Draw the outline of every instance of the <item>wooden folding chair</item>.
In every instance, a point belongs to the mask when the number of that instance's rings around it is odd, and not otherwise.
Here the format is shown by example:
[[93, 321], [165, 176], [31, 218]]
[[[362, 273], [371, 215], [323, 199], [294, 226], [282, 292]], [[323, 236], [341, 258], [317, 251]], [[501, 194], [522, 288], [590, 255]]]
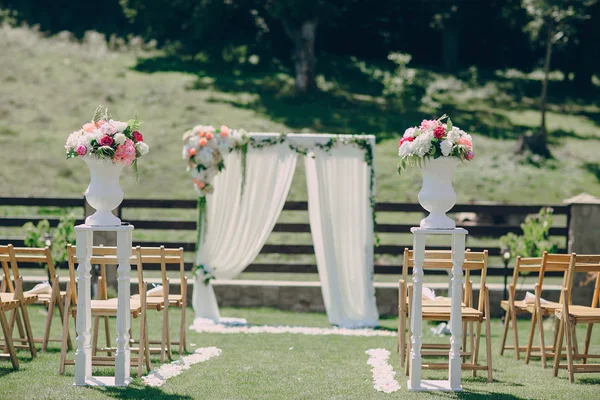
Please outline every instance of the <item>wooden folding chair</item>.
[[[526, 365], [532, 356], [537, 356], [541, 357], [543, 369], [547, 367], [547, 358], [553, 358], [557, 351], [556, 346], [559, 327], [558, 320], [556, 320], [552, 345], [546, 346], [544, 337], [543, 320], [543, 316], [553, 316], [556, 310], [562, 309], [562, 304], [564, 300], [562, 291], [558, 302], [553, 302], [547, 301], [542, 303], [542, 294], [544, 278], [547, 272], [559, 272], [563, 274], [563, 287], [566, 287], [568, 279], [568, 271], [574, 255], [568, 254], [549, 254], [545, 251], [542, 258], [542, 266], [538, 277], [538, 281], [534, 287], [534, 291], [535, 299], [533, 304], [530, 303], [526, 305], [527, 312], [531, 313], [531, 321], [525, 360]], [[538, 348], [533, 346], [533, 340], [536, 328], [538, 329], [539, 344]], [[539, 354], [532, 353], [537, 349]]]
[[17, 299], [4, 301], [0, 295], [0, 323], [4, 338], [5, 348], [1, 354], [0, 352], [0, 359], [10, 359], [15, 370], [19, 370], [19, 364], [12, 338], [12, 332], [5, 314], [8, 311], [16, 311], [20, 308], [20, 303]]
[[[65, 300], [61, 352], [59, 364], [59, 374], [65, 374], [65, 365], [74, 365], [74, 360], [67, 360], [67, 341], [69, 326], [69, 321], [71, 317], [76, 321], [77, 307], [76, 280], [75, 276], [76, 250], [75, 246], [69, 245], [67, 247], [69, 270], [69, 280]], [[133, 318], [139, 318], [140, 328], [139, 347], [129, 349], [139, 354], [137, 358], [131, 358], [131, 366], [137, 366], [137, 376], [141, 377], [144, 363], [149, 372], [151, 369], [149, 349], [147, 335], [147, 316], [146, 293], [146, 283], [141, 279], [141, 295], [138, 300], [130, 299], [130, 313]], [[116, 352], [116, 348], [110, 346], [109, 332], [108, 325], [106, 331], [107, 346], [101, 349], [97, 345], [97, 332], [98, 323], [96, 323], [95, 328], [92, 361], [92, 366], [115, 366], [115, 358], [111, 353]], [[117, 317], [118, 298], [91, 300], [91, 315], [98, 321], [100, 317]], [[90, 262], [93, 264], [117, 266], [116, 248], [104, 248], [100, 250], [94, 246]], [[139, 246], [131, 258], [131, 264], [141, 271], [141, 250]], [[106, 352], [107, 356], [94, 355], [96, 351]], [[102, 255], [94, 254], [94, 251]]]
[[[407, 349], [406, 345], [407, 341], [408, 314], [410, 313], [411, 304], [409, 304], [409, 298], [408, 294], [412, 287], [412, 283], [408, 279], [408, 269], [414, 267], [413, 258], [413, 251], [405, 247], [403, 261], [402, 278], [399, 282], [399, 303], [398, 336], [398, 350], [400, 354], [401, 367], [405, 367], [405, 364], [408, 360]], [[441, 260], [452, 261], [452, 251], [425, 250], [425, 262], [427, 263]], [[439, 297], [433, 300], [423, 299], [422, 302], [423, 307], [434, 306], [451, 306], [451, 297]], [[463, 307], [466, 303], [464, 298], [463, 301]], [[465, 290], [465, 295], [468, 293]]]
[[[142, 263], [151, 264], [160, 264], [163, 292], [161, 297], [148, 297], [148, 303], [149, 305], [162, 301], [168, 301], [169, 307], [165, 308], [163, 318], [163, 330], [161, 340], [149, 340], [150, 344], [159, 344], [167, 349], [166, 354], [172, 360], [171, 346], [178, 346], [178, 351], [180, 355], [187, 352], [186, 337], [187, 280], [184, 269], [184, 255], [183, 248], [173, 248], [169, 249], [162, 246], [157, 248], [142, 247]], [[171, 340], [168, 308], [172, 307], [180, 308], [181, 314], [179, 336], [179, 340]], [[180, 274], [180, 293], [169, 294], [169, 280], [167, 276], [167, 265], [178, 265]]]
[[[55, 308], [58, 308], [61, 322], [63, 318], [63, 308], [66, 291], [60, 291], [58, 275], [57, 277], [55, 267], [51, 254], [50, 249], [48, 246], [41, 248], [32, 248], [14, 247], [14, 258], [16, 263], [33, 263], [46, 264], [48, 269], [49, 282], [51, 291], [50, 293], [33, 293], [25, 292], [25, 295], [32, 294], [36, 294], [38, 298], [34, 304], [43, 305], [47, 308], [47, 313], [43, 337], [39, 338], [34, 338], [34, 342], [38, 343], [42, 343], [42, 351], [46, 351], [49, 342], [61, 342], [63, 338], [50, 338], [50, 331]], [[67, 337], [68, 348], [71, 349], [72, 345], [70, 337]]]
[[[18, 349], [29, 349], [32, 357], [35, 358], [37, 354], [28, 313], [27, 306], [34, 303], [38, 300], [38, 295], [26, 294], [23, 291], [23, 280], [18, 271], [17, 263], [15, 259], [14, 248], [12, 244], [5, 246], [0, 246], [0, 263], [2, 264], [3, 276], [2, 288], [7, 292], [0, 292], [0, 298], [5, 304], [10, 304], [14, 301], [18, 301], [19, 307], [11, 309], [11, 316], [8, 322], [9, 326], [9, 331], [14, 347]], [[13, 338], [13, 331], [15, 324], [17, 325], [19, 337]], [[4, 347], [5, 352], [9, 343], [5, 342]]]
[[[131, 296], [132, 301], [139, 303], [142, 292], [146, 292], [146, 310], [155, 310], [163, 313], [163, 326], [168, 319], [165, 315], [165, 302], [162, 297], [151, 297], [148, 295], [143, 276], [143, 265], [142, 260], [144, 256], [144, 251], [140, 247], [141, 255], [139, 260], [137, 256], [138, 247], [132, 247], [132, 263], [136, 268], [138, 283], [138, 293]], [[99, 352], [106, 352], [109, 357], [112, 353], [112, 348], [110, 342], [110, 320], [108, 316], [95, 315], [93, 324], [92, 351], [93, 357]], [[101, 300], [108, 300], [107, 278], [106, 273], [106, 267], [113, 262], [109, 259], [102, 259], [97, 259], [100, 271], [98, 279], [98, 298]], [[100, 256], [110, 256], [116, 254], [116, 247], [102, 246], [94, 246], [92, 249], [92, 254]], [[100, 319], [104, 319], [104, 329], [105, 333], [106, 347], [99, 347], [98, 342]], [[164, 362], [164, 356], [168, 352], [165, 344], [160, 347], [148, 347], [149, 354], [160, 353], [161, 362]], [[130, 343], [135, 344], [140, 343], [132, 338]], [[168, 287], [164, 290], [168, 291]], [[170, 353], [168, 353], [170, 359]]]
[[[530, 273], [539, 274], [542, 267], [542, 257], [524, 258], [517, 256], [515, 266], [513, 273], [512, 282], [508, 288], [508, 300], [502, 300], [500, 304], [505, 313], [503, 333], [501, 344], [500, 355], [503, 355], [505, 350], [515, 350], [516, 359], [520, 360], [520, 352], [528, 350], [526, 346], [519, 346], [518, 336], [517, 319], [518, 315], [528, 314], [527, 305], [525, 299], [516, 301], [516, 290], [520, 274], [525, 273]], [[506, 345], [509, 327], [509, 324], [512, 324], [514, 346]]]
[[[555, 314], [560, 323], [558, 336], [557, 351], [553, 367], [553, 376], [557, 376], [559, 368], [564, 368], [568, 370], [569, 382], [574, 383], [574, 373], [600, 373], [600, 363], [587, 364], [587, 359], [600, 359], [600, 354], [589, 354], [591, 336], [593, 325], [600, 322], [600, 255], [574, 255], [570, 268], [567, 286], [563, 287], [563, 300], [562, 309], [555, 310]], [[574, 275], [578, 272], [585, 273], [596, 273], [596, 279], [591, 306], [571, 305], [571, 295]], [[575, 333], [577, 323], [583, 323], [588, 325], [584, 346], [583, 353], [579, 353]], [[560, 364], [562, 353], [562, 341], [566, 339], [567, 364]], [[581, 360], [581, 363], [575, 364], [573, 360]]]
[[[481, 252], [465, 252], [465, 259], [462, 269], [466, 271], [465, 275], [464, 300], [462, 307], [462, 317], [463, 325], [470, 324], [476, 324], [475, 333], [471, 327], [471, 343], [470, 350], [466, 351], [466, 334], [464, 335], [461, 356], [463, 357], [462, 370], [472, 370], [475, 377], [478, 370], [487, 370], [487, 382], [492, 382], [491, 332], [490, 321], [489, 290], [486, 283], [488, 259], [488, 250]], [[451, 317], [451, 307], [443, 303], [423, 306], [422, 313], [423, 320], [438, 321], [449, 321]], [[451, 260], [444, 259], [445, 255], [432, 252], [428, 259], [426, 254], [423, 269], [440, 268], [451, 269], [453, 264]], [[422, 356], [448, 357], [449, 344], [423, 344], [422, 349], [432, 349], [421, 352]], [[480, 290], [477, 310], [473, 308], [471, 275], [472, 271], [480, 271]], [[486, 365], [479, 365], [479, 353], [481, 334], [481, 326], [485, 323], [486, 336]], [[422, 363], [422, 369], [448, 369], [448, 362], [443, 363]], [[409, 308], [412, 304], [412, 287], [409, 287]], [[407, 355], [410, 354], [411, 342], [407, 341]], [[407, 359], [405, 372], [409, 373], [409, 363]], [[470, 362], [466, 362], [465, 357], [470, 357]], [[409, 262], [413, 263], [409, 257]]]

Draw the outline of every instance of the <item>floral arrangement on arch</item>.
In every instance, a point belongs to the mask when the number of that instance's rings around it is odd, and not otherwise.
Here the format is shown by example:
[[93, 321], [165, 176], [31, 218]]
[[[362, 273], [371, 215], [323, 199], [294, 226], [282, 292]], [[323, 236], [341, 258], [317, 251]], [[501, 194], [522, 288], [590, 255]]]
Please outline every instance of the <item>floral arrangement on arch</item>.
[[217, 129], [212, 126], [198, 125], [186, 132], [183, 136], [184, 143], [182, 157], [188, 162], [188, 171], [191, 171], [194, 187], [202, 197], [212, 193], [214, 191], [213, 180], [218, 173], [225, 168], [224, 161], [224, 155], [235, 149], [248, 144], [250, 138], [246, 131], [242, 130], [232, 130], [224, 125]]
[[139, 132], [140, 122], [137, 117], [126, 122], [113, 120], [106, 108], [98, 107], [91, 121], [85, 124], [78, 130], [70, 134], [65, 144], [67, 159], [86, 156], [99, 158], [133, 167], [137, 176], [137, 160], [149, 152], [149, 147], [144, 141], [143, 135]]
[[[461, 160], [472, 160], [474, 156], [473, 150], [472, 137], [464, 131], [453, 125], [451, 119], [444, 115], [436, 120], [423, 120], [419, 127], [412, 127], [407, 129], [399, 143], [399, 149], [398, 153], [401, 158], [398, 168], [399, 174], [409, 166], [420, 166], [426, 160], [431, 158], [436, 159], [442, 157], [455, 157]], [[441, 122], [447, 118], [447, 123]]]

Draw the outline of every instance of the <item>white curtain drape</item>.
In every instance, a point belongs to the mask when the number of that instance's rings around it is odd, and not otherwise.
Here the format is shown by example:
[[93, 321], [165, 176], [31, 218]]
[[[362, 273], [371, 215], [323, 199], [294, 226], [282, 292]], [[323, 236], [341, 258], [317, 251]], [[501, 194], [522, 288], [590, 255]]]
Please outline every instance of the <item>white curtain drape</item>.
[[309, 203], [309, 216], [312, 235], [325, 306], [330, 323], [345, 327], [378, 326], [378, 317], [373, 282], [373, 224], [370, 197], [371, 190], [370, 181], [371, 167], [366, 163], [364, 150], [348, 145], [332, 147], [329, 154], [319, 149], [314, 149], [314, 158], [309, 155], [305, 160]]
[[[197, 264], [202, 264], [213, 270], [216, 279], [231, 279], [243, 271], [257, 256], [274, 227], [287, 198], [296, 166], [297, 154], [289, 148], [288, 144], [284, 143], [257, 149], [249, 147], [247, 154], [246, 180], [243, 196], [241, 192], [242, 178], [242, 159], [241, 152], [235, 151], [228, 154], [225, 159], [226, 169], [217, 175], [214, 181], [215, 192], [207, 196], [207, 230], [201, 241], [196, 260]], [[192, 303], [196, 318], [207, 318], [217, 322], [220, 317], [218, 306], [212, 285], [205, 285], [201, 278], [196, 277]]]

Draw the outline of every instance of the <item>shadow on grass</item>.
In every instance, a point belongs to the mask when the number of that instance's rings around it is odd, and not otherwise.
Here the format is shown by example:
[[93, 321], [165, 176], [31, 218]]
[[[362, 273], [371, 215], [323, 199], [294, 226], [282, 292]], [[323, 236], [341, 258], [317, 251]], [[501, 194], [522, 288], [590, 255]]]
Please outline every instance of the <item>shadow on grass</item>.
[[328, 63], [324, 61], [319, 63], [319, 71], [326, 75], [328, 82], [332, 82], [328, 89], [303, 96], [294, 96], [293, 91], [294, 81], [288, 70], [283, 67], [260, 67], [249, 65], [230, 64], [222, 63], [218, 64], [196, 61], [191, 57], [164, 56], [138, 60], [135, 70], [148, 73], [172, 71], [189, 73], [197, 76], [198, 80], [188, 89], [193, 90], [213, 89], [230, 94], [248, 94], [244, 96], [216, 96], [210, 101], [227, 103], [240, 108], [250, 109], [269, 116], [272, 120], [286, 125], [293, 129], [300, 129], [337, 134], [356, 133], [377, 134], [377, 141], [398, 136], [405, 127], [413, 125], [424, 116], [416, 110], [401, 113], [375, 94], [381, 93], [381, 84], [359, 71], [357, 67], [335, 60]]
[[584, 171], [585, 170], [594, 175], [598, 181], [599, 183], [600, 181], [600, 162], [587, 162], [583, 164]]
[[585, 377], [583, 378], [578, 378], [576, 379], [576, 383], [580, 384], [591, 385], [600, 385], [600, 378]]
[[185, 395], [180, 395], [167, 393], [156, 387], [133, 384], [127, 387], [93, 387], [93, 389], [110, 397], [117, 399], [151, 399], [174, 400], [185, 400], [192, 399], [192, 397]]
[[516, 399], [524, 399], [526, 398], [508, 394], [492, 391], [480, 390], [467, 389], [462, 392], [423, 392], [435, 399], [449, 398], [456, 399], [495, 399], [507, 400]]

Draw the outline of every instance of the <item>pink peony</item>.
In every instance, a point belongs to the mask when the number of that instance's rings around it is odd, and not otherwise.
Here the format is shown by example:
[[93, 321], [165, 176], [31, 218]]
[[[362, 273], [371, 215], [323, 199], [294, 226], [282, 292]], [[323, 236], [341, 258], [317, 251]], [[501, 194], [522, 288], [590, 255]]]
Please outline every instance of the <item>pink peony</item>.
[[86, 132], [90, 133], [93, 132], [96, 128], [94, 124], [90, 122], [83, 125], [82, 129]]
[[458, 143], [459, 145], [463, 145], [467, 147], [467, 149], [471, 150], [472, 146], [472, 143], [466, 138], [462, 137], [458, 140]]
[[99, 144], [101, 146], [112, 146], [114, 142], [114, 140], [111, 136], [105, 135], [100, 139]]
[[207, 140], [209, 140], [213, 139], [214, 135], [213, 133], [209, 132], [205, 134], [207, 135], [205, 136]]
[[435, 128], [433, 132], [435, 138], [440, 139], [442, 139], [445, 133], [445, 131], [443, 127], [441, 126], [439, 126]]
[[87, 153], [87, 149], [86, 146], [82, 145], [79, 145], [76, 150], [79, 156], [83, 156]]
[[133, 134], [133, 138], [136, 143], [143, 142], [144, 139], [142, 134], [138, 131], [133, 131], [132, 136]]
[[436, 120], [424, 120], [421, 122], [420, 129], [422, 131], [426, 130], [428, 129], [437, 127], [439, 124], [440, 123]]
[[474, 157], [474, 153], [472, 151], [468, 151], [467, 155], [464, 157], [468, 160], [472, 160]]
[[205, 147], [207, 144], [207, 139], [205, 138], [201, 138], [199, 142], [199, 144], [201, 147]]
[[131, 165], [131, 164], [136, 157], [136, 152], [135, 145], [132, 140], [127, 139], [123, 144], [118, 146], [113, 157], [115, 161], [120, 161], [127, 165]]
[[415, 140], [415, 138], [413, 137], [405, 137], [401, 139], [398, 145], [398, 147], [401, 147], [404, 142], [411, 142]]
[[229, 128], [227, 126], [223, 125], [222, 125], [220, 129], [220, 133], [221, 137], [227, 137], [229, 133]]

